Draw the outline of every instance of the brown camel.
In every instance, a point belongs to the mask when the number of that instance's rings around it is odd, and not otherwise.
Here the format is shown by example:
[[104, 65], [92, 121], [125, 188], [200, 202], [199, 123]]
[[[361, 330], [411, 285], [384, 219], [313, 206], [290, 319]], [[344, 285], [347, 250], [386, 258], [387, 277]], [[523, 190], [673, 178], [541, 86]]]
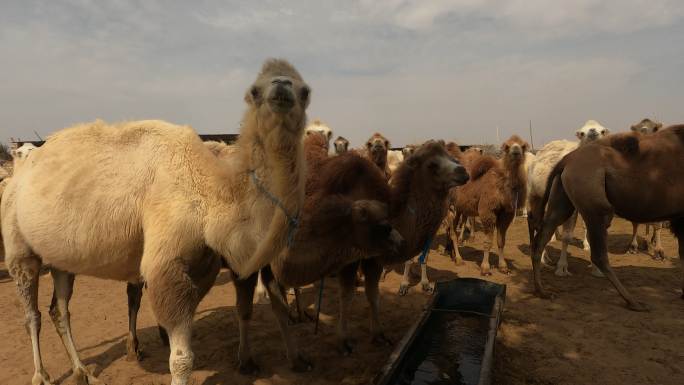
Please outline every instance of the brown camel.
[[390, 183], [391, 193], [391, 223], [406, 240], [400, 251], [397, 255], [384, 254], [376, 258], [367, 258], [344, 267], [338, 275], [340, 286], [340, 317], [338, 330], [341, 350], [349, 354], [353, 347], [348, 335], [348, 324], [349, 311], [356, 286], [356, 272], [360, 264], [364, 277], [365, 294], [371, 308], [370, 327], [374, 342], [388, 342], [383, 332], [379, 319], [379, 283], [383, 267], [407, 262], [421, 251], [435, 235], [446, 213], [446, 199], [450, 188], [463, 184], [469, 179], [464, 168], [446, 152], [443, 142], [428, 141], [417, 149], [414, 153], [399, 166]]
[[368, 140], [366, 143], [366, 153], [369, 159], [381, 169], [388, 179], [391, 177], [391, 173], [389, 169], [387, 157], [390, 146], [389, 140], [379, 133], [374, 133]]
[[334, 150], [336, 155], [339, 155], [348, 151], [350, 142], [345, 138], [341, 136], [338, 136], [336, 140], [335, 138], [334, 145]]
[[679, 254], [684, 256], [684, 186], [684, 169], [680, 166], [684, 161], [684, 125], [676, 125], [661, 130], [651, 135], [641, 135], [634, 133], [621, 133], [598, 140], [595, 144], [583, 146], [565, 156], [553, 170], [548, 181], [544, 202], [548, 204], [539, 232], [535, 237], [532, 251], [533, 275], [536, 291], [544, 298], [551, 296], [543, 288], [541, 280], [541, 252], [549, 241], [555, 229], [572, 215], [575, 207], [583, 217], [587, 227], [592, 262], [611, 282], [627, 303], [629, 309], [637, 311], [647, 311], [647, 306], [635, 300], [620, 282], [608, 262], [606, 237], [607, 228], [615, 214], [633, 222], [642, 223], [670, 220], [672, 230], [679, 242]]
[[[524, 156], [529, 146], [524, 140], [514, 135], [502, 144], [503, 160], [499, 161], [490, 156], [482, 156], [471, 165], [471, 180], [465, 185], [453, 190], [455, 196], [451, 199], [454, 209], [449, 218], [452, 223], [452, 229], [456, 228], [460, 216], [475, 217], [479, 216], [486, 236], [484, 254], [481, 266], [481, 275], [491, 275], [490, 269], [489, 256], [496, 228], [499, 259], [498, 267], [501, 273], [508, 273], [508, 268], [504, 256], [504, 249], [507, 230], [515, 216], [516, 209], [525, 203], [526, 196], [526, 177], [524, 171]], [[458, 237], [455, 231], [451, 231], [453, 258], [457, 264], [463, 263], [458, 248]]]
[[[650, 227], [654, 230], [650, 242], [647, 242], [647, 246], [653, 246], [653, 259], [661, 261], [665, 259], [664, 252], [661, 241], [661, 233], [663, 226], [663, 222], [645, 224], [647, 234]], [[639, 134], [648, 135], [656, 132], [662, 128], [662, 123], [653, 121], [651, 119], [645, 118], [630, 127], [631, 131], [641, 133]], [[631, 253], [637, 253], [639, 249], [638, 236], [639, 223], [632, 222], [633, 228], [632, 238], [628, 252]]]

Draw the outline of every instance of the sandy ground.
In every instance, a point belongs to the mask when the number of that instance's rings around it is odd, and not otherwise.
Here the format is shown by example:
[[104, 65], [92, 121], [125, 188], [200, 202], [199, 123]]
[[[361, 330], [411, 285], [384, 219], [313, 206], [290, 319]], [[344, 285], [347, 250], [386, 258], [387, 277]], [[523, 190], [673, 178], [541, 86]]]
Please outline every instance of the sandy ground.
[[[630, 224], [617, 219], [610, 230], [611, 261], [622, 281], [638, 299], [652, 305], [650, 313], [636, 313], [626, 310], [620, 297], [607, 281], [589, 276], [588, 259], [578, 242], [570, 247], [570, 277], [556, 277], [551, 270], [545, 270], [544, 281], [557, 295], [556, 300], [541, 300], [531, 294], [526, 224], [522, 218], [517, 218], [509, 233], [506, 256], [513, 273], [505, 277], [495, 270], [491, 280], [507, 284], [508, 297], [495, 351], [494, 384], [684, 384], [684, 302], [680, 297], [682, 269], [676, 254], [676, 242], [668, 232], [663, 236], [667, 261], [654, 262], [647, 254], [623, 255], [629, 243]], [[193, 382], [199, 384], [369, 384], [392, 350], [392, 346], [377, 347], [370, 342], [365, 298], [360, 287], [355, 300], [356, 309], [351, 319], [351, 330], [357, 340], [356, 352], [345, 358], [337, 352], [335, 343], [336, 285], [333, 278], [326, 281], [321, 330], [314, 336], [312, 322], [295, 325], [293, 330], [304, 354], [314, 361], [315, 368], [311, 373], [297, 374], [288, 369], [278, 328], [268, 305], [256, 305], [252, 328], [253, 352], [262, 369], [259, 376], [242, 376], [237, 373], [238, 328], [234, 307], [234, 290], [226, 272], [221, 272], [216, 285], [200, 305], [195, 324], [193, 343], [196, 357]], [[158, 338], [153, 314], [144, 296], [139, 319], [139, 334], [146, 357], [140, 363], [125, 360], [125, 337], [127, 329], [127, 309], [124, 283], [77, 276], [71, 311], [76, 344], [85, 363], [108, 384], [169, 384], [168, 352]], [[4, 327], [0, 332], [0, 385], [29, 384], [33, 370], [30, 340], [24, 330], [23, 312], [4, 265], [0, 263], [0, 321]], [[415, 321], [428, 298], [416, 285], [405, 298], [396, 295], [401, 276], [392, 272], [382, 284], [382, 317], [388, 336], [397, 343]], [[72, 383], [69, 361], [47, 314], [52, 287], [50, 276], [45, 274], [41, 279], [39, 302], [43, 314], [42, 351], [47, 371], [61, 383]], [[467, 265], [456, 267], [435, 248], [430, 255], [429, 274], [433, 280], [444, 280], [458, 277], [480, 277], [476, 263], [481, 256], [482, 234], [478, 232], [462, 250]], [[304, 289], [306, 303], [313, 303], [315, 288]], [[551, 255], [557, 257], [559, 244], [553, 242]], [[436, 243], [443, 243], [443, 234]]]

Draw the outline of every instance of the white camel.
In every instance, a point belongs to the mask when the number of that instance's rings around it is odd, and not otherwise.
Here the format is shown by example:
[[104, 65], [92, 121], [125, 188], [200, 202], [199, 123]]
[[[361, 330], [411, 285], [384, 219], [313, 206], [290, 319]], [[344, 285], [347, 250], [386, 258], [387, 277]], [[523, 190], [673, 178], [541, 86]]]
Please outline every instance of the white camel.
[[31, 337], [35, 368], [32, 385], [53, 384], [42, 363], [39, 341], [41, 318], [37, 303], [38, 273], [43, 263], [50, 265], [54, 282], [54, 291], [50, 314], [69, 356], [78, 383], [96, 384], [101, 383], [81, 362], [72, 338], [68, 309], [75, 273], [131, 282], [145, 281], [157, 321], [169, 332], [171, 385], [186, 385], [191, 375], [194, 357], [191, 346], [191, 328], [196, 306], [212, 285], [219, 270], [221, 256], [239, 279], [248, 277], [279, 255], [291, 238], [304, 195], [303, 154], [301, 144], [310, 92], [298, 72], [287, 61], [270, 59], [244, 97], [248, 107], [244, 115], [240, 138], [230, 163], [220, 161], [201, 141], [194, 130], [160, 121], [141, 121], [111, 125], [98, 121], [62, 130], [50, 137], [45, 145], [31, 153], [31, 160], [18, 170], [8, 185], [2, 200], [2, 233], [5, 241], [8, 269], [17, 284], [19, 296], [26, 310], [27, 328]]
[[[580, 146], [592, 142], [609, 134], [610, 130], [594, 120], [589, 120], [575, 132], [579, 142], [575, 142], [564, 140], [558, 140], [550, 142], [537, 152], [535, 160], [528, 167], [528, 226], [530, 233], [530, 245], [538, 225], [541, 221], [540, 214], [542, 208], [541, 203], [545, 194], [548, 177], [554, 167], [564, 156]], [[564, 276], [569, 275], [567, 259], [567, 244], [572, 240], [577, 218], [575, 213], [563, 226], [561, 255], [556, 265], [555, 275]], [[585, 251], [589, 249], [585, 231], [583, 243]], [[546, 264], [550, 264], [545, 250], [542, 258]], [[595, 267], [592, 274], [600, 273]]]

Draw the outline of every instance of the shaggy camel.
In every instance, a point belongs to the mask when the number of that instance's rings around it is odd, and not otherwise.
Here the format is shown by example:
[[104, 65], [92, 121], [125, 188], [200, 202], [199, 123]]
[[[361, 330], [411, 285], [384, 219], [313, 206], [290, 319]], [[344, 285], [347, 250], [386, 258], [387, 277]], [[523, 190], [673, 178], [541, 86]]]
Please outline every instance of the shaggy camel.
[[326, 142], [325, 146], [326, 150], [329, 150], [329, 143], [332, 137], [333, 133], [331, 128], [324, 123], [319, 119], [315, 119], [306, 127], [305, 132], [307, 133], [314, 132], [319, 133], [325, 138]]
[[132, 282], [144, 281], [147, 285], [153, 310], [160, 325], [170, 332], [169, 366], [173, 385], [187, 385], [192, 369], [191, 326], [196, 306], [212, 285], [219, 270], [221, 257], [239, 277], [246, 278], [271, 261], [285, 248], [295, 228], [293, 221], [300, 209], [304, 195], [303, 155], [301, 145], [310, 91], [297, 71], [283, 60], [268, 60], [245, 96], [248, 107], [244, 116], [241, 134], [230, 162], [221, 162], [204, 146], [194, 130], [160, 121], [145, 121], [108, 125], [101, 121], [76, 126], [54, 134], [13, 177], [2, 197], [2, 231], [5, 242], [8, 266], [26, 310], [27, 326], [32, 341], [35, 369], [32, 384], [52, 384], [43, 366], [39, 348], [40, 316], [37, 303], [38, 273], [43, 263], [50, 265], [55, 286], [50, 314], [73, 365], [73, 372], [79, 383], [100, 383], [81, 362], [72, 339], [68, 309], [75, 273]]
[[[449, 215], [455, 229], [460, 216], [479, 217], [484, 229], [486, 238], [484, 248], [484, 256], [480, 266], [482, 276], [491, 274], [490, 269], [489, 256], [496, 228], [499, 260], [498, 266], [501, 273], [508, 273], [508, 268], [504, 256], [504, 250], [506, 233], [515, 216], [517, 208], [524, 204], [526, 197], [526, 178], [523, 168], [525, 154], [529, 146], [525, 141], [514, 135], [501, 145], [503, 158], [501, 162], [490, 156], [483, 156], [472, 165], [471, 180], [463, 186], [453, 190], [454, 212]], [[453, 230], [451, 233], [455, 263], [462, 264], [462, 258], [458, 249], [458, 238]]]
[[[567, 154], [580, 147], [604, 137], [611, 132], [594, 120], [589, 120], [574, 133], [580, 142], [573, 142], [565, 140], [558, 140], [550, 142], [537, 152], [535, 160], [529, 167], [527, 175], [528, 181], [528, 198], [527, 202], [528, 210], [528, 227], [531, 246], [536, 230], [541, 220], [541, 213], [543, 209], [541, 203], [543, 199], [549, 174], [556, 164]], [[574, 215], [562, 227], [563, 231], [560, 237], [562, 242], [560, 258], [556, 264], [555, 275], [560, 276], [568, 276], [567, 249], [569, 243], [572, 239], [578, 216]], [[551, 261], [547, 259], [546, 250], [542, 258], [545, 264], [552, 265]], [[590, 249], [585, 235], [583, 243], [585, 250]], [[599, 275], [599, 271], [594, 268], [592, 274]]]
[[365, 151], [368, 158], [381, 169], [388, 179], [392, 176], [388, 166], [388, 153], [390, 146], [389, 140], [379, 133], [374, 133], [365, 145]]
[[[400, 166], [390, 182], [391, 194], [391, 223], [406, 240], [400, 251], [397, 255], [384, 254], [376, 258], [368, 258], [344, 267], [338, 275], [340, 286], [340, 317], [338, 330], [341, 349], [345, 352], [351, 352], [352, 344], [348, 336], [348, 314], [356, 287], [355, 282], [356, 272], [360, 263], [364, 278], [365, 293], [371, 309], [371, 320], [370, 329], [375, 342], [386, 342], [379, 320], [379, 283], [383, 267], [405, 263], [429, 246], [446, 213], [446, 199], [450, 188], [467, 183], [468, 175], [464, 168], [446, 152], [443, 142], [428, 141], [417, 149], [414, 154], [407, 158]], [[408, 282], [402, 282], [402, 287], [408, 288]]]
[[[535, 154], [531, 152], [527, 152], [525, 155], [524, 170], [525, 175], [529, 175], [529, 169], [532, 163], [534, 163], [536, 159], [536, 155]], [[529, 206], [528, 208], [529, 200], [530, 199], [526, 200], [524, 205], [522, 208], [522, 215], [523, 217], [527, 217]]]
[[[536, 290], [541, 297], [550, 297], [541, 284], [541, 252], [558, 226], [571, 217], [575, 208], [582, 216], [586, 224], [591, 248], [591, 260], [610, 281], [627, 303], [629, 310], [646, 311], [648, 306], [636, 301], [623, 286], [609, 264], [607, 253], [607, 229], [614, 215], [639, 223], [671, 220], [671, 228], [678, 240], [680, 255], [684, 255], [684, 220], [682, 216], [684, 209], [684, 169], [680, 166], [684, 160], [684, 124], [663, 129], [651, 135], [641, 135], [634, 133], [618, 134], [599, 140], [595, 144], [581, 147], [564, 157], [556, 166], [550, 175], [542, 207], [548, 205], [541, 224], [535, 237], [532, 250], [533, 276]], [[666, 178], [669, 183], [662, 183], [662, 178]]]
[[[311, 173], [307, 179], [312, 179], [312, 193], [307, 196], [302, 223], [292, 246], [279, 258], [261, 272], [275, 311], [280, 323], [289, 356], [300, 357], [299, 364], [293, 368], [300, 370], [309, 368], [308, 363], [296, 353], [294, 343], [287, 332], [287, 302], [284, 298], [284, 287], [299, 287], [319, 281], [324, 277], [339, 271], [341, 267], [354, 263], [364, 257], [386, 254], [395, 256], [402, 244], [402, 236], [388, 223], [390, 194], [385, 178], [377, 167], [368, 160], [354, 153], [350, 153], [330, 158], [321, 164], [316, 173]], [[244, 358], [249, 357], [248, 319], [240, 318], [240, 368], [242, 372], [253, 372], [258, 368], [253, 360]], [[238, 293], [238, 307], [244, 307], [251, 314], [253, 283], [236, 286]], [[349, 206], [352, 201], [357, 205], [364, 204], [369, 208]], [[341, 227], [348, 231], [340, 232]]]
[[[444, 221], [446, 232], [446, 242], [444, 250], [457, 264], [462, 264], [462, 261], [456, 261], [455, 254], [453, 249], [452, 236], [459, 236], [459, 242], [465, 242], [469, 233], [474, 229], [474, 218], [466, 216], [462, 214], [460, 220], [454, 220], [453, 214], [455, 203], [456, 193], [449, 195], [449, 213]], [[472, 167], [473, 163], [481, 158], [483, 154], [483, 150], [478, 147], [468, 147], [465, 151], [461, 151], [459, 146], [453, 142], [447, 143], [447, 151], [462, 164], [470, 175], [472, 174]], [[457, 227], [460, 222], [461, 229], [460, 236]]]
[[[653, 259], [658, 260], [665, 260], [664, 251], [661, 242], [661, 231], [663, 227], [663, 222], [658, 222], [656, 223], [646, 224], [646, 232], [648, 236], [649, 227], [653, 229], [653, 235], [650, 241], [646, 244], [653, 247]], [[662, 123], [653, 121], [647, 118], [646, 118], [630, 127], [631, 131], [641, 133], [639, 134], [648, 135], [656, 132], [662, 127]], [[633, 228], [632, 238], [628, 252], [631, 253], [637, 253], [639, 249], [638, 238], [638, 223], [632, 222]]]
[[338, 136], [336, 140], [335, 138], [334, 145], [334, 151], [335, 155], [339, 155], [345, 153], [349, 150], [349, 141], [345, 138], [341, 136]]

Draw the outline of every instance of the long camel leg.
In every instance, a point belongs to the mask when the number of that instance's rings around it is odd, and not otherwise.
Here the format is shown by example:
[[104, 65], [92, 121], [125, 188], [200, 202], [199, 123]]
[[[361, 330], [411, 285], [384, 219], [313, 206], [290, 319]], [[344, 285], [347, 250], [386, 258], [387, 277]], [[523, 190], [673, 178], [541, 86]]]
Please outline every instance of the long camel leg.
[[532, 249], [533, 279], [535, 285], [535, 289], [538, 295], [543, 298], [550, 298], [551, 296], [543, 287], [541, 277], [541, 256], [542, 252], [559, 226], [568, 220], [576, 209], [569, 199], [563, 188], [558, 176], [552, 184], [546, 212], [542, 221], [541, 231], [536, 234]]
[[482, 219], [484, 230], [485, 235], [485, 239], [483, 247], [483, 257], [480, 265], [481, 275], [486, 276], [491, 275], [490, 260], [489, 262], [490, 253], [494, 238], [495, 224], [495, 219], [490, 219], [488, 220], [483, 217]]
[[143, 291], [144, 282], [134, 283], [129, 282], [127, 285], [127, 292], [129, 316], [129, 332], [127, 338], [127, 360], [132, 361], [140, 361], [142, 358], [142, 352], [139, 348], [139, 342], [137, 336], [137, 318], [141, 302]]
[[70, 324], [70, 316], [68, 308], [68, 304], [73, 293], [74, 275], [63, 271], [52, 268], [51, 271], [54, 283], [53, 295], [49, 311], [52, 320], [63, 344], [71, 361], [74, 375], [78, 384], [103, 384], [85, 366], [79, 358], [77, 350], [73, 341]]
[[372, 341], [377, 344], [391, 345], [391, 341], [386, 337], [379, 319], [379, 303], [380, 299], [379, 290], [379, 277], [383, 267], [374, 259], [365, 259], [361, 261], [361, 267], [366, 278], [364, 281], [365, 291], [366, 296], [370, 309], [370, 329], [372, 337]]
[[249, 277], [242, 280], [234, 279], [234, 283], [236, 292], [236, 306], [238, 315], [239, 337], [239, 347], [238, 351], [239, 369], [240, 373], [245, 374], [253, 374], [258, 372], [259, 368], [253, 358], [251, 353], [249, 331], [253, 310], [253, 297], [258, 278], [258, 273], [254, 273]]
[[34, 370], [31, 385], [53, 385], [52, 380], [44, 367], [42, 360], [40, 346], [41, 314], [38, 308], [38, 282], [41, 266], [41, 260], [28, 250], [28, 246], [24, 247], [16, 247], [10, 244], [10, 240], [4, 239], [7, 254], [6, 258], [8, 269], [16, 283], [18, 295], [23, 304], [25, 312], [25, 320], [26, 330], [30, 337], [33, 351]]
[[256, 302], [259, 304], [269, 304], [270, 300], [268, 296], [268, 292], [263, 282], [262, 277], [262, 273], [258, 273], [258, 279], [255, 293], [256, 295]]
[[651, 244], [653, 245], [654, 251], [653, 259], [661, 261], [665, 260], [664, 252], [661, 241], [661, 233], [663, 226], [662, 222], [652, 223], [653, 229], [653, 236], [651, 240]]
[[670, 226], [672, 231], [677, 239], [678, 243], [678, 250], [680, 262], [680, 268], [682, 268], [682, 293], [681, 298], [684, 299], [684, 219], [678, 219], [671, 221]]
[[[463, 230], [460, 236], [457, 230], [459, 219], [462, 218], [462, 215], [456, 212], [453, 216], [451, 223], [453, 230], [450, 234], [452, 246], [451, 251], [451, 258], [453, 262], [457, 265], [463, 265], [464, 263], [462, 256], [461, 256], [458, 248], [463, 236]], [[462, 226], [465, 227], [468, 218], [463, 217], [463, 222]]]
[[286, 355], [290, 363], [291, 369], [296, 372], [304, 372], [312, 370], [313, 367], [311, 363], [301, 355], [298, 349], [293, 337], [289, 331], [288, 321], [290, 320], [289, 308], [285, 299], [285, 290], [275, 280], [269, 267], [267, 266], [261, 270], [260, 275], [270, 298], [272, 310], [277, 320], [286, 349]]
[[[638, 241], [638, 230], [639, 224], [635, 222], [632, 222], [632, 237], [630, 243], [630, 245], [627, 252], [631, 254], [635, 254], [638, 253], [639, 248]], [[647, 223], [646, 228], [648, 228], [648, 224]]]
[[647, 311], [648, 309], [644, 304], [637, 302], [621, 283], [615, 274], [608, 261], [607, 246], [607, 229], [612, 219], [612, 215], [602, 215], [592, 214], [583, 215], [588, 231], [588, 236], [591, 247], [591, 258], [592, 262], [610, 281], [627, 303], [628, 309], [636, 311]]
[[562, 243], [560, 257], [555, 270], [555, 275], [560, 276], [570, 276], [571, 274], [568, 270], [567, 252], [568, 244], [572, 241], [577, 219], [577, 211], [574, 211], [570, 218], [563, 224]]
[[427, 276], [427, 263], [429, 255], [429, 251], [428, 251], [423, 261], [419, 261], [419, 262], [421, 269], [421, 282], [420, 280], [421, 287], [424, 292], [431, 293], [434, 291], [434, 287], [429, 280]]
[[[409, 285], [410, 285], [409, 278], [410, 270], [412, 263], [413, 265], [413, 261], [414, 260], [410, 259], [405, 262], [404, 266], [404, 270], [398, 293], [400, 296], [404, 296], [408, 293]], [[457, 245], [454, 245], [454, 249], [456, 249]]]
[[360, 262], [355, 262], [344, 267], [338, 272], [339, 292], [340, 317], [338, 323], [338, 341], [339, 347], [343, 355], [349, 355], [353, 352], [354, 342], [349, 336], [348, 325], [349, 314], [352, 302], [356, 289], [356, 276]]
[[504, 249], [505, 245], [507, 231], [515, 216], [510, 216], [504, 214], [499, 217], [496, 224], [497, 232], [498, 258], [498, 267], [499, 271], [503, 274], [509, 274], [509, 271], [507, 263], [505, 259]]
[[[171, 385], [187, 385], [190, 380], [194, 359], [191, 343], [193, 318], [197, 307], [199, 303], [213, 285], [221, 266], [221, 259], [208, 249], [187, 251], [187, 256], [181, 256], [174, 258], [164, 255], [153, 256], [149, 255], [143, 255], [143, 261], [150, 259], [162, 261], [158, 268], [148, 272], [145, 278], [151, 305], [159, 324], [168, 332], [170, 349], [169, 364], [171, 375]], [[157, 252], [173, 252], [160, 247], [146, 245], [146, 249], [153, 250]]]

